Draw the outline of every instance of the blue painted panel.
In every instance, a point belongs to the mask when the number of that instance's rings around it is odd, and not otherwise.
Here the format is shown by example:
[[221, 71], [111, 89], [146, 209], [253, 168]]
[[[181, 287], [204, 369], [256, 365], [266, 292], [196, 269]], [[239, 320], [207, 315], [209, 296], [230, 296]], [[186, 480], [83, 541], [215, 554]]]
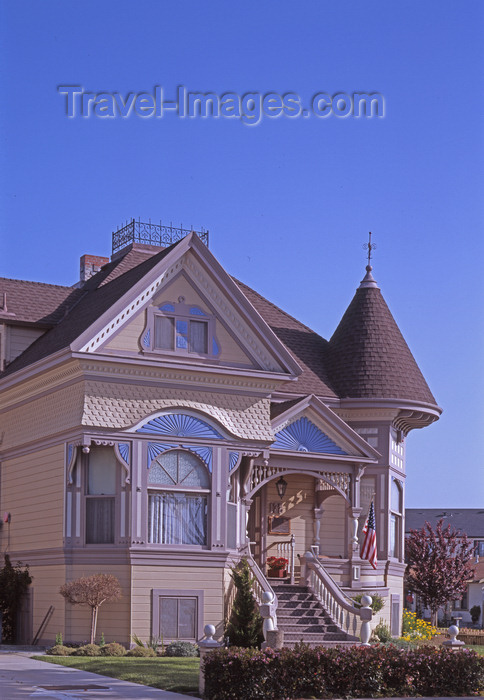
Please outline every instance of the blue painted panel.
[[323, 432], [310, 421], [306, 417], [302, 417], [285, 428], [276, 434], [276, 439], [272, 446], [274, 448], [294, 451], [333, 454], [345, 455], [346, 453]]
[[147, 467], [149, 468], [152, 462], [159, 454], [175, 447], [175, 445], [158, 443], [148, 443], [148, 462]]
[[212, 448], [208, 447], [201, 446], [183, 445], [182, 447], [194, 453], [201, 458], [208, 468], [211, 474], [212, 470]]
[[229, 455], [229, 470], [232, 471], [235, 467], [238, 461], [239, 457], [239, 453], [237, 452], [230, 452]]
[[190, 314], [192, 315], [205, 316], [206, 318], [207, 314], [206, 313], [202, 311], [199, 307], [195, 306], [190, 308]]
[[202, 420], [185, 414], [167, 414], [156, 418], [149, 421], [135, 432], [176, 436], [177, 437], [184, 437], [222, 439], [224, 437], [208, 424]]
[[130, 447], [129, 443], [118, 443], [118, 449], [121, 456], [127, 464], [129, 464], [130, 452]]
[[172, 312], [172, 314], [175, 310], [174, 305], [168, 303], [159, 307], [158, 306], [159, 310], [166, 312]]
[[150, 343], [151, 329], [148, 329], [144, 335], [142, 341], [143, 346], [147, 348], [150, 348]]

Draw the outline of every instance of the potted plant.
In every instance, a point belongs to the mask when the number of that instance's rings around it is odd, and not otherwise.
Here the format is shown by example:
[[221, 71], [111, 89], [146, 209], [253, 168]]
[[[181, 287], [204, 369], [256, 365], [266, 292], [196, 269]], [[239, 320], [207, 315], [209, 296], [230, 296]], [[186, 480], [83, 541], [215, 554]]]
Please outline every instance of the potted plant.
[[268, 576], [271, 577], [283, 578], [287, 575], [287, 571], [288, 559], [281, 557], [272, 556], [267, 558], [268, 572]]
[[476, 606], [471, 607], [470, 612], [469, 610], [471, 616], [472, 622], [473, 624], [477, 624], [478, 621], [481, 613], [481, 607], [478, 605], [474, 605]]

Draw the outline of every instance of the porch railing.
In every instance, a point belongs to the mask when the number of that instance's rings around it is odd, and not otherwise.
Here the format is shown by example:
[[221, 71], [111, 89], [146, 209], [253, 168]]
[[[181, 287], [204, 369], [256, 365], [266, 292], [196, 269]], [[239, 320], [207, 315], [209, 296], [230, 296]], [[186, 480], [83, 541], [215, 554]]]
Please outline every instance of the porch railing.
[[254, 597], [259, 606], [259, 607], [266, 602], [263, 597], [264, 592], [271, 594], [271, 603], [274, 612], [273, 619], [274, 626], [277, 630], [277, 615], [278, 599], [271, 585], [258, 565], [252, 555], [249, 542], [246, 557], [250, 567], [253, 577], [252, 589]]
[[290, 577], [290, 583], [294, 585], [295, 577], [295, 537], [293, 533], [290, 539], [286, 541], [278, 541], [276, 545], [277, 556], [287, 558], [288, 562], [288, 568], [287, 570]]
[[308, 552], [305, 556], [307, 585], [337, 625], [348, 634], [355, 636], [360, 635], [362, 643], [367, 644], [370, 634], [370, 625], [373, 612], [369, 606], [358, 608], [354, 606], [318, 560], [312, 553]]

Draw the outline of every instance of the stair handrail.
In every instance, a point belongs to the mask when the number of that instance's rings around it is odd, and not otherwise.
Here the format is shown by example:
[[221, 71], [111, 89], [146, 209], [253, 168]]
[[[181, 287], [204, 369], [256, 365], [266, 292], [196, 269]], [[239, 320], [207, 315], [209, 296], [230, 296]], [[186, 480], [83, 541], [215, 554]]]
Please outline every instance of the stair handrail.
[[339, 586], [329, 574], [319, 560], [310, 551], [305, 554], [307, 585], [337, 625], [348, 634], [357, 635], [359, 630], [362, 643], [367, 644], [371, 631], [370, 626], [373, 612], [370, 606], [372, 601], [370, 596], [366, 596], [367, 600], [362, 599], [363, 607], [359, 608], [352, 604]]
[[246, 558], [252, 573], [252, 589], [254, 597], [259, 607], [269, 604], [271, 605], [271, 615], [274, 629], [277, 629], [277, 614], [278, 600], [275, 592], [269, 582], [253, 557], [250, 546], [252, 544], [248, 542]]

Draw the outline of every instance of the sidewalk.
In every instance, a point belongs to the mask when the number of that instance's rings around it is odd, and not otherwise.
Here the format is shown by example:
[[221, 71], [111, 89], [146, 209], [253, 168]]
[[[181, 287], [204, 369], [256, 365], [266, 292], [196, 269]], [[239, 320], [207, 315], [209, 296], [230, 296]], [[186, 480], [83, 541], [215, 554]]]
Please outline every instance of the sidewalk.
[[63, 666], [56, 665], [32, 659], [31, 652], [13, 652], [1, 651], [0, 656], [0, 700], [12, 700], [34, 698], [41, 700], [78, 700], [79, 698], [95, 700], [133, 699], [144, 700], [198, 700], [190, 696], [161, 690]]

